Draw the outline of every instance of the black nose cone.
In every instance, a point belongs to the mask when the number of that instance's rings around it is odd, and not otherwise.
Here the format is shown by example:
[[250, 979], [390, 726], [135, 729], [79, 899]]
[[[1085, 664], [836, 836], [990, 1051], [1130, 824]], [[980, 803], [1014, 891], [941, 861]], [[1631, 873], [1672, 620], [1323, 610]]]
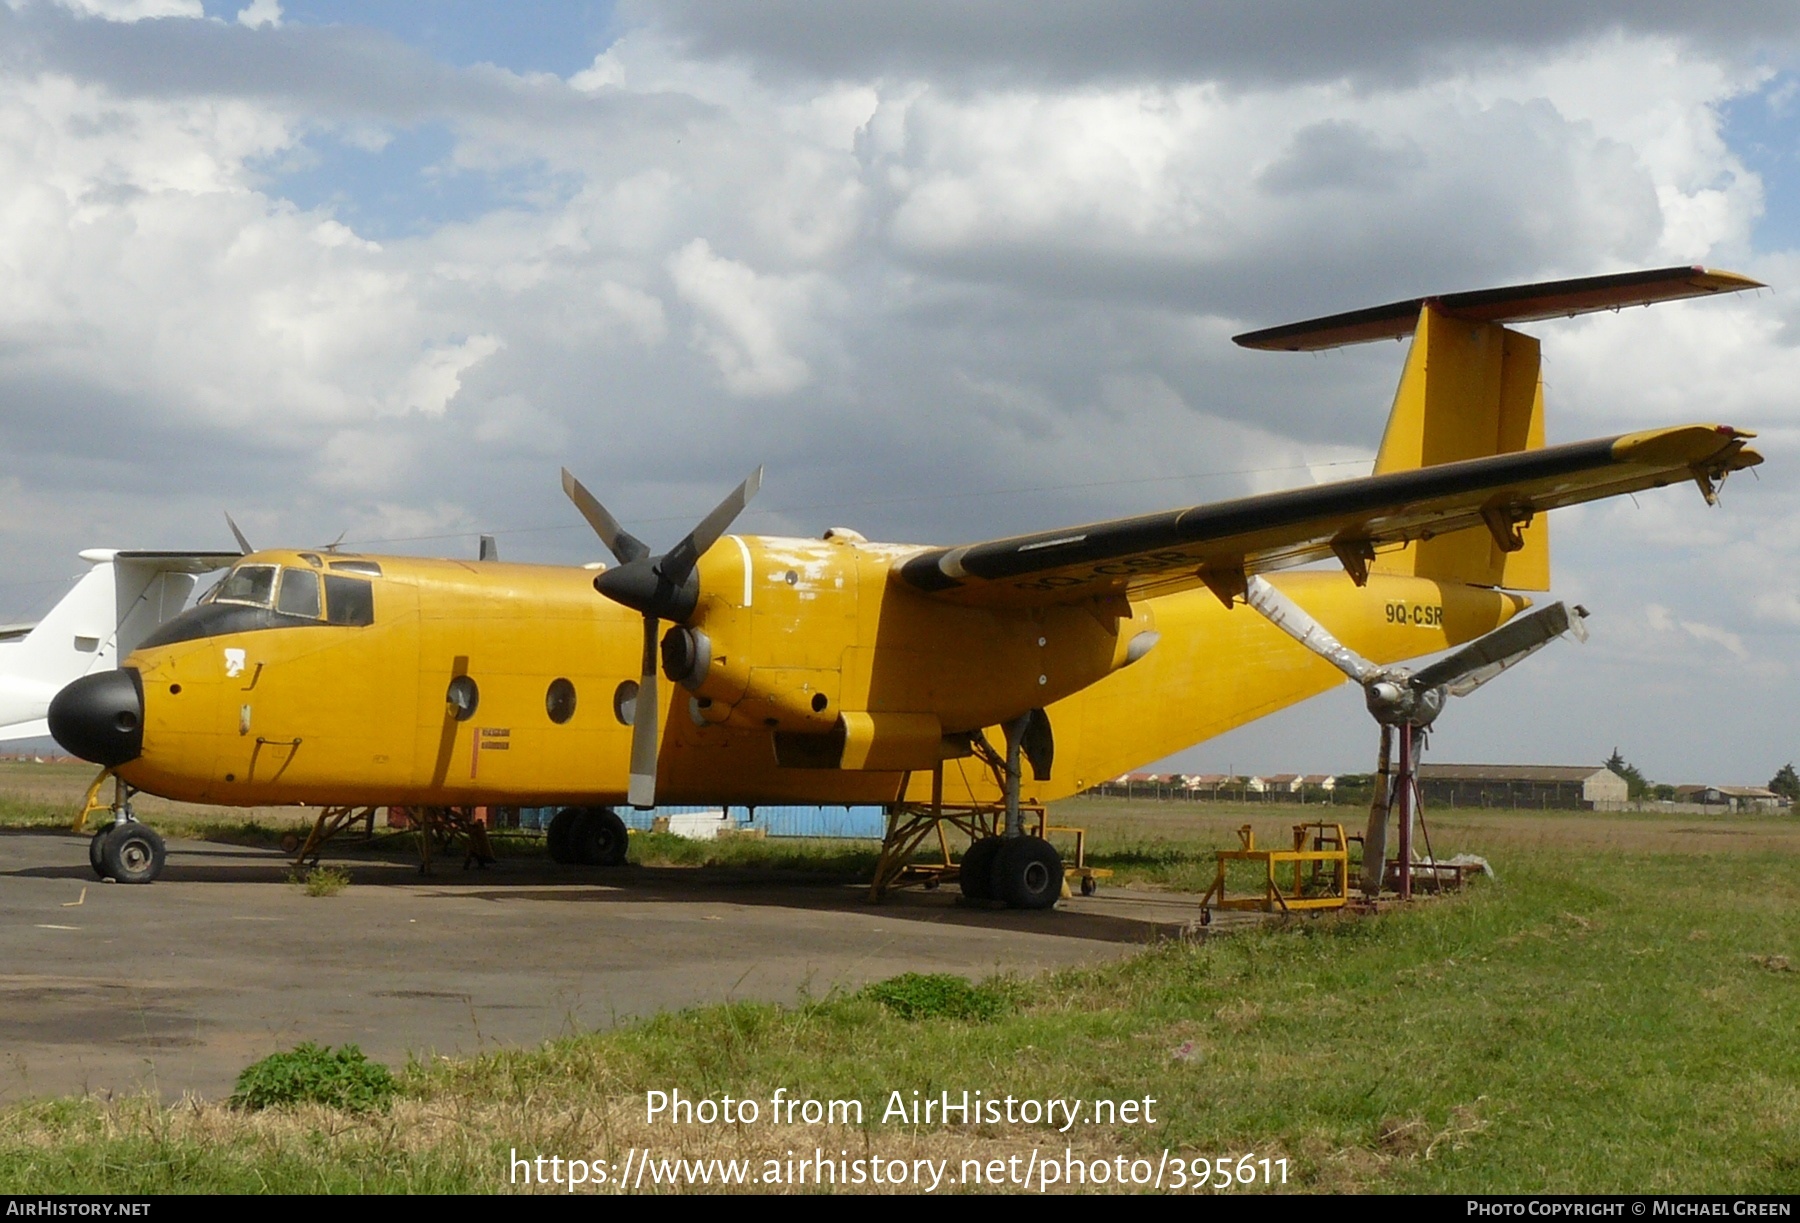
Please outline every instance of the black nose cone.
[[111, 768], [124, 764], [141, 755], [143, 732], [143, 699], [141, 675], [135, 668], [123, 668], [84, 676], [63, 688], [52, 700], [48, 712], [49, 729], [59, 744], [76, 756]]

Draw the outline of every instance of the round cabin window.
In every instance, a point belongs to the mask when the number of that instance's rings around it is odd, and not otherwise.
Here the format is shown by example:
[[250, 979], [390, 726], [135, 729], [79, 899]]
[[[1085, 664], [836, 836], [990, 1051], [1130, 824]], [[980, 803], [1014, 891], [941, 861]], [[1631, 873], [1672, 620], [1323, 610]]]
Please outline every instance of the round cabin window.
[[466, 721], [474, 715], [479, 701], [479, 693], [477, 684], [471, 677], [465, 675], [452, 678], [447, 690], [446, 699], [456, 721]]
[[572, 682], [565, 678], [557, 678], [550, 683], [546, 695], [546, 709], [548, 716], [553, 723], [560, 725], [568, 722], [574, 715], [576, 708], [576, 690]]
[[627, 680], [620, 683], [615, 691], [613, 702], [615, 716], [619, 723], [625, 726], [630, 726], [634, 723], [636, 702], [639, 692], [639, 682], [631, 680]]

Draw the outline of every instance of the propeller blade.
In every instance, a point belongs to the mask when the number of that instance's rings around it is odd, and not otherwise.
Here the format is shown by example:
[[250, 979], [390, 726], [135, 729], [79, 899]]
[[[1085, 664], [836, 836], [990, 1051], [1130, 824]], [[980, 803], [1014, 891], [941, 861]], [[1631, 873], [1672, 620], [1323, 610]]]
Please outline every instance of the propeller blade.
[[1247, 585], [1246, 602], [1276, 626], [1315, 653], [1326, 659], [1353, 680], [1365, 685], [1379, 674], [1379, 668], [1342, 644], [1308, 613], [1266, 580], [1258, 576], [1250, 579]]
[[1580, 616], [1572, 617], [1567, 606], [1559, 602], [1515, 619], [1414, 674], [1411, 681], [1416, 691], [1443, 685], [1452, 695], [1466, 695], [1580, 623]]
[[641, 541], [624, 530], [620, 524], [572, 474], [567, 468], [563, 468], [561, 474], [564, 491], [609, 550], [622, 565], [649, 556], [649, 548]]
[[738, 488], [723, 501], [686, 537], [666, 554], [656, 565], [657, 574], [673, 586], [681, 586], [692, 571], [700, 558], [720, 537], [756, 494], [762, 481], [763, 468], [759, 466]]
[[225, 512], [225, 518], [232, 533], [240, 549], [242, 555], [250, 555], [254, 550], [228, 512]]
[[628, 800], [634, 808], [647, 809], [655, 806], [660, 707], [658, 688], [658, 643], [659, 621], [647, 615], [643, 620], [644, 630], [640, 684], [634, 706]]

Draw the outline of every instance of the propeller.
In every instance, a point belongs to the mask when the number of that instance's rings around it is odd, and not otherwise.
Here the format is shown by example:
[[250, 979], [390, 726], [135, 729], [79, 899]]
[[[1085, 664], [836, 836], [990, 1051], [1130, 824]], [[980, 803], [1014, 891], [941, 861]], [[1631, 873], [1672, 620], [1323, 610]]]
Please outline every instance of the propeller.
[[1465, 696], [1561, 635], [1573, 631], [1578, 639], [1585, 640], [1584, 608], [1571, 609], [1559, 602], [1519, 617], [1416, 673], [1404, 666], [1380, 667], [1349, 649], [1290, 598], [1260, 576], [1248, 582], [1247, 602], [1282, 630], [1338, 668], [1363, 687], [1369, 712], [1383, 725], [1428, 728], [1442, 710], [1446, 695]]
[[1377, 785], [1364, 844], [1364, 888], [1371, 896], [1379, 892], [1383, 875], [1389, 798], [1387, 782], [1395, 729], [1400, 731], [1400, 760], [1397, 786], [1402, 792], [1402, 857], [1410, 855], [1410, 792], [1426, 731], [1441, 713], [1448, 696], [1466, 696], [1566, 632], [1585, 642], [1587, 609], [1558, 602], [1519, 617], [1416, 672], [1404, 666], [1380, 667], [1345, 646], [1288, 596], [1259, 576], [1249, 579], [1246, 601], [1280, 629], [1338, 668], [1363, 688], [1367, 707], [1382, 729]]
[[229, 527], [240, 549], [241, 555], [250, 555], [254, 550], [244, 534], [227, 511], [225, 517]]
[[760, 488], [764, 469], [759, 467], [676, 545], [660, 556], [651, 556], [648, 546], [625, 530], [616, 519], [565, 467], [561, 474], [565, 493], [620, 564], [599, 574], [593, 581], [596, 591], [643, 616], [643, 644], [638, 692], [634, 704], [628, 800], [639, 809], [655, 806], [656, 766], [659, 741], [658, 646], [661, 619], [668, 619], [685, 626], [698, 606], [700, 593], [696, 570], [699, 559], [715, 544]]

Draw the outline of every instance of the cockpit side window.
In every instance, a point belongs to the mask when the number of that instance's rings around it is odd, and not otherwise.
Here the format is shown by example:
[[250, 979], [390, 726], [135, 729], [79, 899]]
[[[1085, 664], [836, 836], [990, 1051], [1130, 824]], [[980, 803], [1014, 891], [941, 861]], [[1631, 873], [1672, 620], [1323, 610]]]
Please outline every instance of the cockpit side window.
[[283, 614], [315, 619], [321, 617], [320, 575], [310, 570], [289, 568], [283, 571], [280, 582], [276, 610]]
[[369, 582], [327, 574], [324, 578], [328, 624], [348, 626], [363, 626], [372, 624], [374, 620], [373, 584]]
[[211, 601], [217, 603], [231, 603], [267, 607], [271, 605], [277, 567], [270, 565], [240, 565], [232, 570], [212, 593]]

